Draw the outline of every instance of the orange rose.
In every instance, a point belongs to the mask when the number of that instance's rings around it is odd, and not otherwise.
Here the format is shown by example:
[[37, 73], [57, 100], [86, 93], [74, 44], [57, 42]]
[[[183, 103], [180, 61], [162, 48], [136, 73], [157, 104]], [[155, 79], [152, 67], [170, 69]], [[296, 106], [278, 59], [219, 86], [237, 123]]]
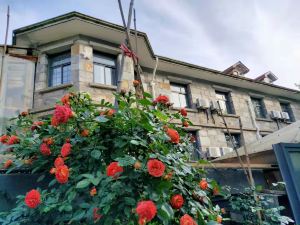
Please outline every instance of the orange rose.
[[56, 170], [55, 176], [56, 174], [56, 179], [59, 183], [63, 184], [67, 182], [68, 182], [69, 174], [69, 168], [65, 165], [61, 166], [59, 166]]
[[202, 179], [199, 183], [199, 185], [202, 190], [206, 190], [208, 187], [208, 181], [207, 183], [206, 179]]
[[40, 194], [37, 190], [33, 189], [34, 190], [29, 191], [26, 195], [24, 200], [26, 205], [30, 208], [36, 208], [41, 202], [41, 198]]
[[90, 191], [90, 196], [92, 196], [92, 197], [96, 195], [97, 193], [97, 191], [95, 187], [93, 187]]

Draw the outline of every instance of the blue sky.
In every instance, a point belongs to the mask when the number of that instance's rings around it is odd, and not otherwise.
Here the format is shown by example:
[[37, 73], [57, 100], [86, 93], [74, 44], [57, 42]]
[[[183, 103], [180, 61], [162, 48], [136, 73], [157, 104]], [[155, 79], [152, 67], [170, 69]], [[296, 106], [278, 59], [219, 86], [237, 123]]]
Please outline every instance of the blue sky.
[[[137, 29], [147, 33], [155, 53], [164, 56], [219, 70], [223, 70], [240, 60], [251, 70], [246, 77], [254, 78], [270, 70], [280, 79], [275, 84], [295, 88], [294, 83], [300, 82], [300, 1], [294, 0], [253, 0], [249, 1], [243, 0], [170, 0], [135, 0], [135, 6], [137, 13]], [[72, 11], [76, 11], [121, 25], [121, 18], [116, 0], [0, 0], [0, 43], [4, 43], [6, 8], [9, 3], [11, 8], [10, 35], [12, 30], [27, 25]], [[124, 8], [128, 11], [129, 0], [123, 0]], [[8, 41], [11, 43], [11, 34]]]

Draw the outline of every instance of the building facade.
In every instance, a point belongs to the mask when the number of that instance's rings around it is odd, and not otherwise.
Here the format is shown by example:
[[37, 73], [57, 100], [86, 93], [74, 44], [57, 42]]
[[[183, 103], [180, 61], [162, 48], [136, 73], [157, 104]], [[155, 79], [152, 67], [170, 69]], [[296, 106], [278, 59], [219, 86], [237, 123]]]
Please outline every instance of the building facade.
[[[257, 79], [250, 79], [244, 76], [250, 70], [240, 62], [223, 71], [219, 71], [155, 55], [146, 34], [138, 31], [137, 43], [138, 49], [134, 49], [138, 54], [142, 72], [143, 89], [156, 97], [161, 94], [169, 96], [173, 105], [173, 110], [177, 110], [183, 107], [187, 108], [188, 115], [193, 125], [186, 129], [196, 136], [197, 142], [195, 151], [191, 155], [192, 160], [207, 156], [216, 157], [231, 150], [233, 144], [239, 147], [241, 143], [240, 117], [246, 144], [253, 142], [260, 138], [288, 125], [293, 122], [300, 119], [300, 92], [272, 84], [276, 76], [270, 72], [264, 74]], [[114, 98], [113, 94], [116, 90], [117, 73], [120, 69], [120, 64], [122, 52], [119, 47], [125, 37], [123, 27], [75, 12], [72, 12], [55, 18], [15, 30], [13, 39], [14, 45], [34, 49], [33, 53], [37, 58], [34, 81], [33, 102], [32, 107], [28, 110], [38, 116], [42, 116], [52, 113], [54, 103], [70, 90], [89, 92], [95, 101], [103, 99], [113, 102]], [[134, 71], [132, 58], [126, 57], [123, 72], [122, 88], [133, 89]], [[235, 143], [232, 144], [220, 114], [220, 108]], [[135, 42], [133, 31], [130, 39]], [[157, 66], [156, 74], [152, 73]]]

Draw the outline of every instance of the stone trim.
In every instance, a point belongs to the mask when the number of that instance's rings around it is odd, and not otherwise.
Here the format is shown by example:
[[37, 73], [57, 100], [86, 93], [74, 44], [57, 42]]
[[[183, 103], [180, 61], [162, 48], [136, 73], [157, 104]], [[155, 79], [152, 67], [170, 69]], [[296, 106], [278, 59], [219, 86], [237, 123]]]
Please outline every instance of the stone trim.
[[241, 116], [234, 114], [223, 114], [224, 117], [230, 117], [234, 118], [238, 118]]
[[73, 83], [67, 83], [69, 84], [64, 84], [58, 85], [51, 87], [49, 87], [42, 89], [38, 91], [37, 92], [41, 94], [42, 94], [58, 90], [63, 89], [70, 87], [74, 86], [73, 85]]
[[256, 121], [260, 121], [269, 122], [275, 122], [273, 120], [265, 118], [256, 118]]
[[90, 85], [88, 86], [92, 87], [102, 89], [114, 90], [115, 91], [117, 90], [117, 86], [113, 85], [109, 85], [101, 84], [92, 82], [88, 84]]
[[29, 110], [29, 113], [33, 114], [42, 113], [40, 112], [45, 112], [49, 111], [54, 110], [54, 108], [52, 105], [51, 107], [49, 106], [47, 107], [40, 108], [36, 109], [38, 108], [33, 108]]
[[262, 99], [266, 97], [265, 96], [260, 94], [249, 92], [249, 95], [250, 97]]
[[[187, 112], [189, 112], [198, 113], [198, 110], [197, 109], [189, 108], [185, 108]], [[171, 107], [171, 110], [178, 111], [182, 108], [179, 107]]]
[[230, 88], [225, 87], [217, 85], [212, 85], [213, 89], [217, 90], [215, 91], [226, 92], [231, 92], [234, 91]]
[[177, 83], [179, 84], [183, 84], [187, 85], [192, 83], [192, 81], [190, 80], [177, 77], [173, 76], [167, 76], [167, 79], [171, 82]]

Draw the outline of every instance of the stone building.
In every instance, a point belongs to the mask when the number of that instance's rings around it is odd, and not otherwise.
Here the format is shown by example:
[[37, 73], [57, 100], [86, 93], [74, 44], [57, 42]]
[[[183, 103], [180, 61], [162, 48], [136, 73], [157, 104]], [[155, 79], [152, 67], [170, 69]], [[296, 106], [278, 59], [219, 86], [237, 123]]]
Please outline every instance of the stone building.
[[[250, 143], [283, 127], [295, 121], [300, 119], [300, 92], [295, 90], [272, 84], [277, 78], [272, 72], [268, 72], [255, 79], [246, 78], [246, 74], [249, 70], [243, 63], [238, 62], [223, 71], [219, 71], [156, 55], [153, 50], [146, 34], [142, 32], [137, 32], [137, 51], [142, 71], [142, 79], [145, 90], [155, 96], [160, 94], [168, 95], [174, 104], [172, 109], [177, 110], [182, 107], [186, 107], [190, 118], [194, 125], [187, 129], [197, 137], [197, 150], [192, 154], [192, 158], [196, 159], [209, 150], [209, 156], [216, 157], [223, 152], [231, 151], [232, 144], [229, 139], [227, 132], [218, 111], [218, 100], [236, 146], [240, 145], [241, 136], [239, 124], [239, 117], [241, 118], [246, 144]], [[113, 102], [113, 93], [116, 89], [116, 74], [120, 68], [121, 50], [119, 46], [124, 41], [125, 35], [123, 27], [85, 15], [76, 12], [72, 12], [67, 14], [14, 30], [13, 35], [13, 45], [20, 46], [33, 49], [34, 54], [38, 57], [35, 71], [33, 101], [30, 111], [40, 116], [50, 114], [55, 102], [70, 88], [74, 90], [89, 92], [94, 100], [104, 99]], [[123, 73], [122, 88], [131, 89], [134, 77], [134, 70], [131, 58], [126, 57]], [[134, 42], [134, 34], [132, 30], [130, 39]], [[155, 76], [153, 72], [157, 65]]]

